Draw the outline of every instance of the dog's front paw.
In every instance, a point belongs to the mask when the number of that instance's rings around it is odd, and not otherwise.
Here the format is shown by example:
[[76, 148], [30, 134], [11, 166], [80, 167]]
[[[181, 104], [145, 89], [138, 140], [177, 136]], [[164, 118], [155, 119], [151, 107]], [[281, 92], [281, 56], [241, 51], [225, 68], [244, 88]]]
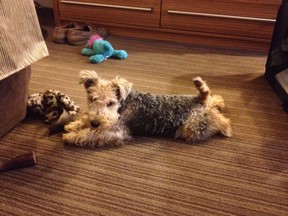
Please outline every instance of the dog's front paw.
[[72, 133], [64, 133], [62, 136], [63, 141], [68, 144], [72, 144], [75, 140], [76, 134]]
[[68, 124], [64, 126], [64, 130], [67, 132], [77, 131], [81, 129], [83, 125], [83, 122], [80, 120], [76, 120], [78, 121], [71, 122]]
[[75, 131], [74, 127], [75, 129], [74, 125], [71, 125], [71, 123], [69, 124], [64, 126], [65, 133], [66, 132], [70, 132]]
[[84, 143], [82, 142], [81, 141], [81, 136], [79, 136], [79, 134], [75, 132], [71, 132], [69, 133], [64, 133], [62, 136], [62, 140], [63, 140], [65, 144], [73, 145], [82, 147], [83, 145], [84, 147]]

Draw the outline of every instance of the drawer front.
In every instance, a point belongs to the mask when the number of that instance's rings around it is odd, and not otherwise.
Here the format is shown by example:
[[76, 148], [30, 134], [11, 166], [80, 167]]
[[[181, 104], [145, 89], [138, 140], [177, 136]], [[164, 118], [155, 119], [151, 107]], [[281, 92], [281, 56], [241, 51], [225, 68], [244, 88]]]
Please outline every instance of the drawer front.
[[216, 0], [218, 1], [210, 0], [162, 0], [162, 12], [161, 27], [185, 30], [191, 30], [195, 31], [226, 34], [262, 38], [270, 39], [271, 38], [278, 9], [281, 3], [281, 0]]
[[96, 21], [108, 23], [123, 24], [127, 24], [149, 26], [155, 26], [159, 27], [160, 20], [160, 16], [161, 0], [132, 0], [134, 1], [126, 0], [85, 0], [58, 0], [59, 12], [59, 18], [69, 20], [87, 20]]

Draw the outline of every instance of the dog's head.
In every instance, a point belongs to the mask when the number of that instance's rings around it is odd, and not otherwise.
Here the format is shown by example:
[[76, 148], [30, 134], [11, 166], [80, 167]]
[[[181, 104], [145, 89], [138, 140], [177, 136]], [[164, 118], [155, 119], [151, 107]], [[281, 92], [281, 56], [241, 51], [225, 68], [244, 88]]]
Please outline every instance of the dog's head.
[[132, 84], [125, 79], [118, 77], [111, 80], [106, 80], [99, 77], [95, 71], [91, 70], [84, 70], [80, 72], [80, 79], [79, 83], [84, 85], [84, 87], [87, 93], [87, 123], [91, 128], [99, 130], [105, 130], [110, 128], [114, 126], [118, 122], [119, 116], [118, 110], [121, 106], [121, 102], [125, 100], [129, 94], [132, 88]]

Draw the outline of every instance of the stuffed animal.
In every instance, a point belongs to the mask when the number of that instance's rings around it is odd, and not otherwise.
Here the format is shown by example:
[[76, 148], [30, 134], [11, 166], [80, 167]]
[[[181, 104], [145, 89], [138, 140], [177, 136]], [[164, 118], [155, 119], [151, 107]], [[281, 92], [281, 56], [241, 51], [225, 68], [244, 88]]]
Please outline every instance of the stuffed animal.
[[124, 59], [126, 59], [128, 56], [127, 52], [123, 50], [114, 50], [113, 46], [107, 41], [97, 35], [92, 35], [89, 39], [85, 48], [82, 49], [81, 53], [86, 56], [90, 56], [89, 62], [93, 63], [97, 63], [96, 64], [100, 63], [109, 58]]
[[53, 123], [57, 121], [65, 110], [69, 115], [73, 116], [77, 114], [80, 110], [80, 107], [65, 94], [59, 91], [53, 90], [48, 90], [44, 92], [35, 93], [30, 95], [27, 102], [27, 109], [28, 113], [38, 114], [39, 115], [44, 118], [44, 122], [49, 123]]

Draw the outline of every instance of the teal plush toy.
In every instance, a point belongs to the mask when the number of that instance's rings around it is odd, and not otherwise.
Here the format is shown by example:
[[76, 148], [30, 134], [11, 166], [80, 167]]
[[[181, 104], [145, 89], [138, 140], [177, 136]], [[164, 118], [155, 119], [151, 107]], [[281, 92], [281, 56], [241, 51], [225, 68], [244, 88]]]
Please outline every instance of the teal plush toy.
[[82, 54], [86, 56], [90, 56], [89, 62], [93, 63], [97, 63], [96, 64], [100, 63], [109, 58], [124, 59], [126, 59], [128, 56], [127, 52], [123, 50], [114, 50], [113, 46], [107, 41], [97, 35], [92, 35], [88, 41], [86, 47], [82, 49], [81, 54]]

